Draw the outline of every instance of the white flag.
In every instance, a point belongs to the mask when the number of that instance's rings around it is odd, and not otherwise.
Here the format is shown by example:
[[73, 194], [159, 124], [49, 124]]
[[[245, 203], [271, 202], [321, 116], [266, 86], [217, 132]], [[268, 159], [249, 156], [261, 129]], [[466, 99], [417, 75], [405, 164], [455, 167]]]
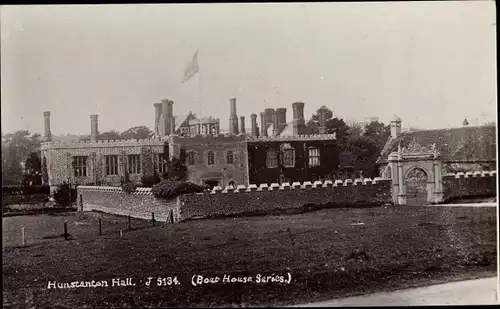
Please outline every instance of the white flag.
[[197, 73], [199, 73], [198, 58], [198, 51], [196, 51], [190, 63], [186, 69], [184, 73], [184, 77], [182, 81], [182, 83], [185, 83], [186, 82]]

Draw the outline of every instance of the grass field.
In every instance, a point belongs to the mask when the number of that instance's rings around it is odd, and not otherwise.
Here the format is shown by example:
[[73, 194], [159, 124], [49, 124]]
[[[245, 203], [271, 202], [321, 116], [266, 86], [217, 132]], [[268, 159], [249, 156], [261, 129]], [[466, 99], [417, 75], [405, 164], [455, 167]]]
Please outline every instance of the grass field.
[[[356, 294], [401, 288], [450, 280], [456, 280], [496, 274], [496, 207], [405, 207], [389, 206], [364, 209], [332, 209], [296, 215], [192, 221], [174, 225], [160, 225], [153, 227], [149, 221], [135, 220], [132, 225], [138, 229], [120, 235], [119, 231], [128, 228], [127, 218], [94, 213], [67, 214], [63, 216], [22, 216], [3, 218], [4, 234], [3, 238], [4, 307], [18, 308], [34, 302], [39, 307], [64, 308], [191, 307], [248, 305], [249, 306], [277, 306], [316, 301]], [[286, 276], [291, 273], [291, 284], [269, 283], [220, 283], [192, 287], [190, 278], [196, 274], [206, 276], [251, 276], [255, 279], [257, 274]], [[67, 282], [86, 280], [108, 280], [130, 277], [138, 284], [132, 287], [86, 288], [68, 289], [47, 289], [48, 281]], [[180, 286], [145, 286], [146, 277], [156, 277], [178, 276]], [[30, 236], [27, 247], [19, 247], [19, 229], [23, 224], [27, 231], [36, 231], [35, 236]], [[67, 222], [72, 241], [65, 241], [60, 237], [49, 237], [62, 234], [62, 222]], [[101, 216], [103, 224], [103, 236], [98, 236], [97, 222]]]

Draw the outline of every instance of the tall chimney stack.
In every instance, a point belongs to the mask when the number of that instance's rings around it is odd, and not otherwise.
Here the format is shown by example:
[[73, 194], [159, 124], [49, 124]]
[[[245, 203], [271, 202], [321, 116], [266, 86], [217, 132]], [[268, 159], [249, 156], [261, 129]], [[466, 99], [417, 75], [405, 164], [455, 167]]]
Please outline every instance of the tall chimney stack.
[[240, 133], [242, 134], [246, 134], [245, 122], [245, 118], [244, 116], [240, 116]]
[[292, 104], [293, 112], [293, 135], [299, 135], [303, 134], [303, 128], [305, 127], [304, 112], [304, 105], [306, 105], [302, 102], [296, 102]]
[[170, 125], [171, 127], [170, 126], [170, 131], [171, 133], [169, 134], [177, 134], [176, 130], [175, 129], [175, 117], [171, 117]]
[[323, 109], [320, 110], [319, 119], [319, 134], [326, 134], [326, 111]]
[[230, 101], [230, 111], [229, 126], [230, 134], [239, 134], [238, 123], [238, 119], [236, 111], [236, 98], [231, 98]]
[[170, 125], [171, 119], [170, 110], [171, 112], [170, 105], [170, 101], [166, 99], [162, 100], [162, 107], [163, 123], [161, 124], [164, 128], [165, 136], [171, 135], [170, 134]]
[[251, 113], [251, 136], [256, 137], [258, 136], [257, 121], [257, 116], [254, 112], [252, 115]]
[[267, 136], [267, 127], [266, 116], [265, 112], [261, 112], [260, 114], [261, 122], [260, 128], [261, 132], [260, 136]]
[[91, 125], [91, 141], [95, 142], [96, 140], [97, 142], [98, 130], [98, 115], [96, 114], [92, 115], [90, 115]]
[[402, 120], [398, 116], [394, 115], [393, 119], [390, 121], [391, 135], [392, 138], [395, 138], [401, 134], [401, 124]]
[[50, 126], [50, 111], [45, 111], [44, 114], [44, 139], [47, 143], [48, 142], [52, 141], [52, 138]]
[[273, 136], [278, 136], [279, 129], [278, 124], [278, 114], [275, 112], [273, 116]]
[[272, 125], [274, 122], [274, 118], [275, 110], [272, 108], [267, 108], [263, 111], [265, 112], [266, 122], [267, 125]]
[[286, 108], [277, 108], [275, 112], [277, 115], [278, 119], [278, 125], [286, 124]]
[[154, 103], [155, 113], [155, 127], [154, 125], [155, 131], [155, 133], [158, 137], [159, 135], [159, 121], [162, 111], [162, 104], [160, 103]]

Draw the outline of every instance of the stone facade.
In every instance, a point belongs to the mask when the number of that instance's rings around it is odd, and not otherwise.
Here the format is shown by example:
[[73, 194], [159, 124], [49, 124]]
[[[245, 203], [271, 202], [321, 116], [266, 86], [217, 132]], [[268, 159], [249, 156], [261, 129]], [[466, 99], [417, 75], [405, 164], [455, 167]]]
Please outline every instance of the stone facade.
[[[155, 137], [147, 140], [128, 140], [106, 141], [98, 140], [98, 115], [91, 115], [91, 131], [93, 137], [90, 142], [51, 142], [50, 134], [46, 133], [46, 141], [41, 148], [41, 158], [47, 167], [44, 171], [44, 182], [54, 187], [66, 182], [75, 185], [95, 185], [116, 186], [129, 181], [140, 184], [142, 176], [158, 174], [161, 176], [166, 170], [166, 163], [171, 157], [181, 157], [181, 150], [185, 151], [188, 171], [188, 181], [208, 186], [247, 185], [252, 181], [269, 184], [276, 181], [304, 181], [312, 179], [327, 179], [326, 175], [332, 175], [338, 165], [338, 152], [335, 135], [304, 135], [302, 128], [304, 121], [304, 103], [298, 102], [292, 104], [294, 119], [293, 125], [286, 126], [286, 108], [266, 109], [266, 123], [274, 123], [275, 134], [260, 137], [256, 136], [257, 130], [256, 115], [253, 113], [250, 133], [246, 133], [244, 117], [240, 117], [240, 129], [236, 109], [236, 98], [231, 98], [230, 105], [231, 134], [224, 135], [220, 134], [219, 119], [210, 117], [197, 118], [191, 113], [181, 116], [173, 116], [174, 101], [166, 99], [154, 104], [155, 118], [154, 126]], [[266, 149], [274, 149], [279, 153], [281, 148], [288, 145], [294, 148], [294, 164], [283, 165], [280, 157], [276, 157], [277, 167], [266, 166]], [[50, 133], [50, 112], [45, 112], [44, 117], [46, 126], [45, 131]], [[318, 162], [310, 166], [306, 163], [311, 160], [309, 148], [315, 148], [314, 156]]]
[[248, 154], [245, 136], [241, 135], [220, 135], [216, 136], [206, 136], [184, 137], [171, 136], [170, 143], [171, 154], [175, 156], [180, 156], [180, 149], [186, 150], [186, 160], [188, 171], [188, 180], [201, 185], [206, 184], [217, 186], [225, 186], [231, 183], [234, 185], [248, 185]]
[[[152, 174], [155, 170], [159, 173], [158, 155], [163, 153], [163, 141], [156, 139], [149, 140], [104, 141], [90, 142], [51, 142], [43, 143], [41, 147], [41, 159], [47, 162], [47, 177], [48, 183], [51, 187], [59, 185], [65, 182], [75, 185], [83, 185], [88, 184], [117, 186], [124, 181], [128, 170], [129, 181], [138, 183], [143, 175]], [[137, 160], [138, 167], [136, 171], [129, 169], [132, 160]], [[138, 160], [130, 156], [137, 156]]]

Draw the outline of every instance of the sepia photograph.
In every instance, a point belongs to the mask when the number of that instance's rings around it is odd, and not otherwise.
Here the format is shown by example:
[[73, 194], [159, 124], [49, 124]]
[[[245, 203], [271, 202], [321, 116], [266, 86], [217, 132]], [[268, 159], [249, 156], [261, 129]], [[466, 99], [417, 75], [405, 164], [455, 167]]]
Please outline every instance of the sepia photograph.
[[401, 306], [440, 305], [490, 305], [499, 304], [498, 237], [496, 5], [495, 1], [413, 1], [258, 3], [191, 3], [60, 5], [0, 5], [3, 308], [183, 308]]

